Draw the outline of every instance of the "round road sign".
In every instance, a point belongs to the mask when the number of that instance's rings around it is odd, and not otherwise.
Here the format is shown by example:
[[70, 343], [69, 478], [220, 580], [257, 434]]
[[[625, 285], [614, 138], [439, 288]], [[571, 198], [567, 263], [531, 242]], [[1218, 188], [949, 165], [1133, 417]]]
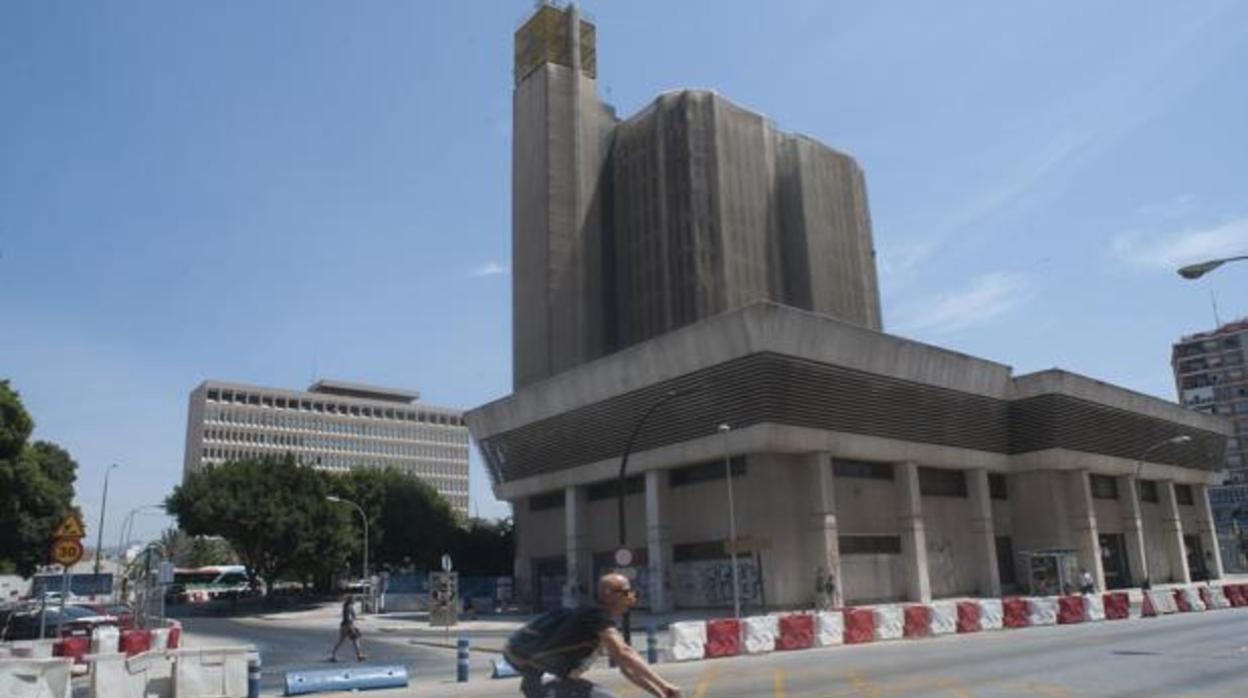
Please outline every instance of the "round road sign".
[[59, 538], [53, 541], [52, 552], [52, 559], [59, 564], [66, 567], [70, 566], [76, 563], [83, 557], [84, 551], [82, 544], [77, 538]]
[[614, 552], [614, 560], [617, 566], [622, 567], [628, 567], [633, 562], [633, 555], [630, 549], [621, 547]]

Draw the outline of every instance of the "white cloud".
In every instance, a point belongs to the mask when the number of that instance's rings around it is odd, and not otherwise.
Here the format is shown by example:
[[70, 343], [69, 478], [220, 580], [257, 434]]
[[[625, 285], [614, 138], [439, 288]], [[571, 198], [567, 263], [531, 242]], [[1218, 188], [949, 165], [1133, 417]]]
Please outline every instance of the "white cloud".
[[1210, 228], [1155, 234], [1136, 232], [1121, 233], [1112, 240], [1111, 252], [1114, 257], [1130, 265], [1141, 267], [1174, 270], [1183, 265], [1216, 258], [1248, 254], [1248, 215]]
[[508, 269], [505, 264], [495, 261], [489, 261], [471, 271], [468, 276], [476, 278], [508, 274]]
[[1026, 301], [1031, 296], [1031, 284], [1023, 273], [993, 272], [975, 278], [967, 289], [937, 295], [930, 303], [913, 303], [903, 308], [899, 314], [901, 318], [895, 330], [901, 332], [924, 332], [938, 334], [952, 332], [991, 321]]
[[1136, 211], [1141, 215], [1150, 219], [1175, 219], [1191, 213], [1197, 198], [1191, 194], [1181, 194], [1168, 201], [1145, 204]]
[[877, 255], [877, 264], [881, 276], [892, 278], [903, 277], [932, 255], [936, 247], [935, 241], [926, 241], [906, 242], [882, 245]]

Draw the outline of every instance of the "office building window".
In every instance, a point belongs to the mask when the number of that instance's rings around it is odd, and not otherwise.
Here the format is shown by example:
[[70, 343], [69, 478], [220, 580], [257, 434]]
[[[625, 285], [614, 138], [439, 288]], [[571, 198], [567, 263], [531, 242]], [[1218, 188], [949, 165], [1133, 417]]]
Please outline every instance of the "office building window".
[[1159, 495], [1156, 482], [1148, 480], [1138, 480], [1139, 497], [1141, 501], [1155, 503], [1159, 502]]
[[833, 459], [833, 474], [838, 477], [893, 480], [893, 468], [891, 464], [864, 461], [841, 459]]
[[1118, 497], [1117, 482], [1115, 478], [1103, 475], [1091, 474], [1089, 478], [1091, 493], [1093, 497], [1099, 499], [1116, 500]]
[[927, 496], [937, 496], [967, 498], [967, 490], [965, 473], [960, 470], [939, 469], [922, 467], [919, 471], [920, 494]]
[[1003, 500], [1008, 500], [1008, 489], [1007, 478], [1004, 474], [990, 473], [988, 476], [990, 495], [992, 499]]
[[1189, 485], [1181, 484], [1176, 484], [1174, 487], [1176, 500], [1179, 505], [1192, 506], [1194, 503], [1193, 493], [1192, 489]]
[[866, 555], [901, 554], [901, 540], [899, 536], [879, 535], [841, 535], [839, 539], [840, 555]]
[[529, 510], [533, 512], [552, 509], [561, 508], [565, 505], [565, 493], [561, 490], [530, 496], [529, 501]]

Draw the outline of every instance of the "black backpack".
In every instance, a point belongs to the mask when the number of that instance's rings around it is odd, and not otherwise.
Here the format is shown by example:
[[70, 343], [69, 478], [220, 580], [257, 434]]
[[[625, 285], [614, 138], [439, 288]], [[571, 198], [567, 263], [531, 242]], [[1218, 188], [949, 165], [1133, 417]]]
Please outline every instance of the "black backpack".
[[595, 643], [573, 646], [567, 644], [564, 630], [567, 622], [574, 613], [574, 609], [560, 608], [543, 613], [531, 620], [511, 635], [506, 643], [504, 654], [509, 663], [519, 671], [534, 670], [560, 675], [571, 669], [575, 662], [570, 662], [569, 652], [579, 654]]

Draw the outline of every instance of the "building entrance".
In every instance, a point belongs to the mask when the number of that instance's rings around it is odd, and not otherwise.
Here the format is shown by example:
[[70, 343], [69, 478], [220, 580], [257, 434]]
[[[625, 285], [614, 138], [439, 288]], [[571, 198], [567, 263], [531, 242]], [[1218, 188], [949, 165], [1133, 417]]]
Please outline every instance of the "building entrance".
[[1106, 589], [1120, 589], [1133, 587], [1124, 534], [1100, 534], [1099, 539]]
[[1208, 574], [1203, 547], [1199, 535], [1191, 534], [1184, 534], [1184, 542], [1191, 581], [1208, 581]]

